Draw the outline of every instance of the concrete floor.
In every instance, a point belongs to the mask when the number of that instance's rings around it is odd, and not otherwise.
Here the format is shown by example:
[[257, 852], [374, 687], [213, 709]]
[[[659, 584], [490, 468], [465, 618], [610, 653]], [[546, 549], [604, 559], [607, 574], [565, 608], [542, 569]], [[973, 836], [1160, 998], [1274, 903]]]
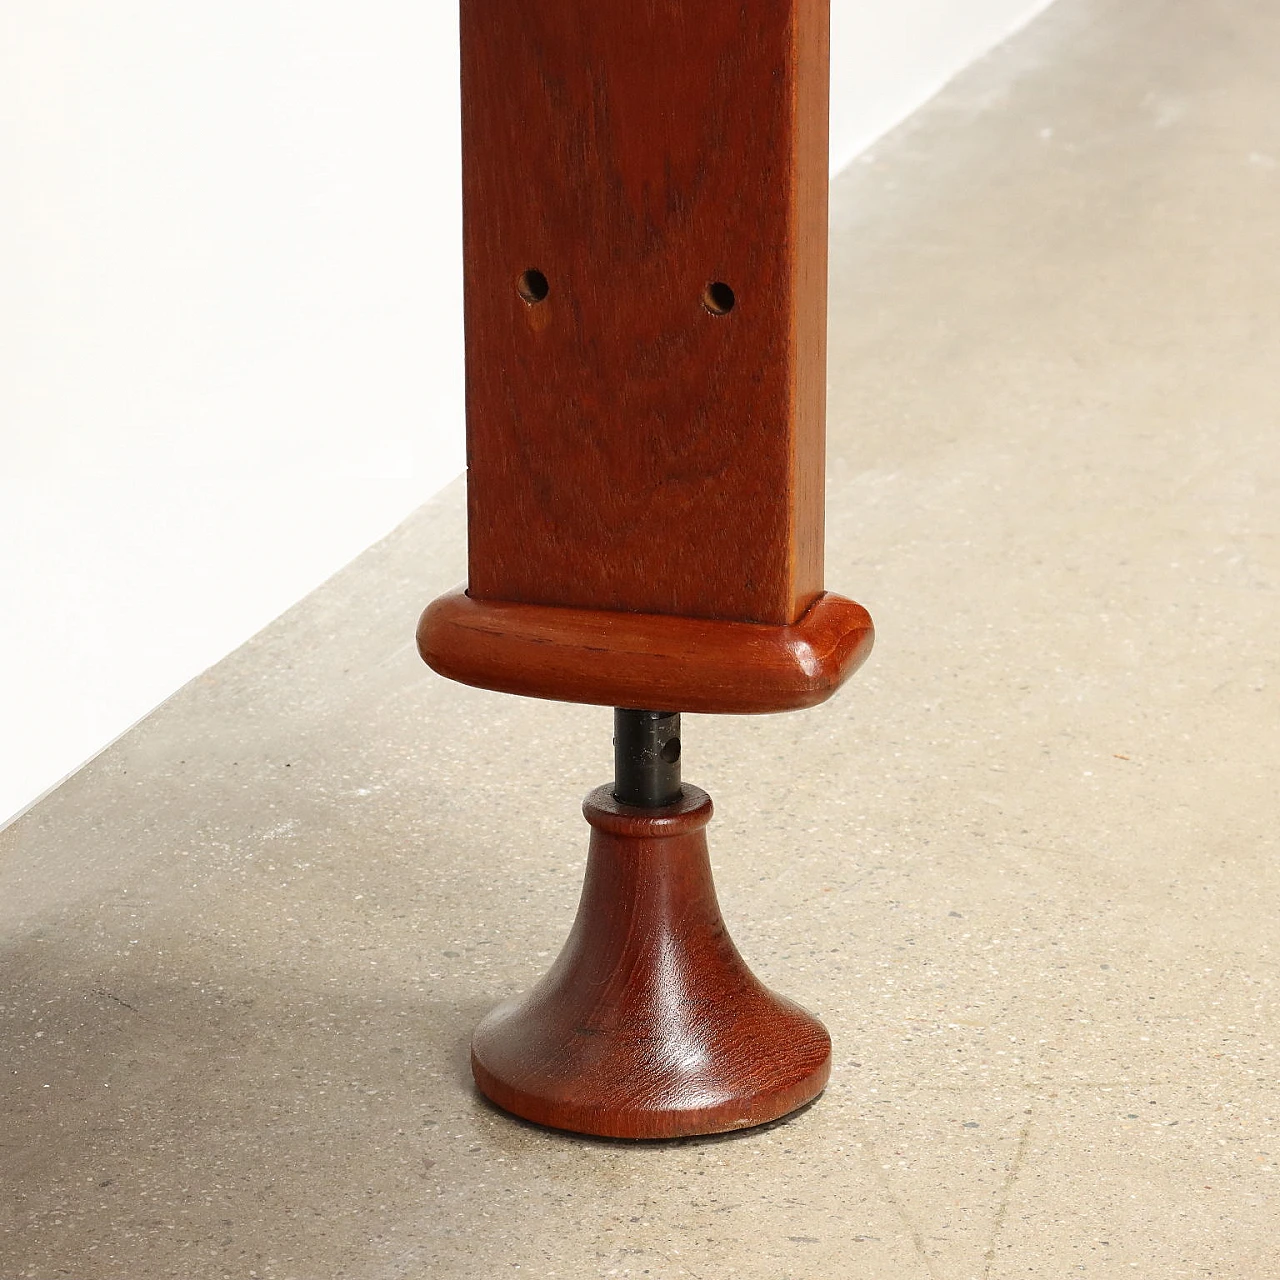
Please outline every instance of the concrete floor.
[[0, 1277], [593, 1277], [884, 1278], [1280, 1276], [1280, 1109], [1277, 591], [1280, 581], [1280, 9], [1263, 0], [1063, 0], [842, 176], [833, 197], [829, 584], [866, 602], [880, 627], [877, 653], [828, 706], [788, 717], [686, 720], [686, 775], [717, 798], [711, 841], [727, 921], [759, 974], [826, 1017], [837, 1049], [827, 1094], [789, 1122], [728, 1138], [644, 1145], [586, 1141], [521, 1125], [488, 1108], [468, 1087], [466, 1040], [484, 1009], [537, 977], [564, 938], [575, 906], [586, 836], [577, 801], [609, 773], [609, 712], [507, 698], [448, 685], [420, 666], [410, 640], [418, 608], [464, 575], [462, 492], [455, 487], [262, 634], [178, 695], [2, 834], [0, 1040], [5, 1046]]

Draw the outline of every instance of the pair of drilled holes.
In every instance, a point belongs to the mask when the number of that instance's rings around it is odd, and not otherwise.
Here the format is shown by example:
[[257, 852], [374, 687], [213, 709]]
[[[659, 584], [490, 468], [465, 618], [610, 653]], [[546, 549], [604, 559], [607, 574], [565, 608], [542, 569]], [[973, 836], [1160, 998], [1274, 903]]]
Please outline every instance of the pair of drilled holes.
[[[709, 313], [719, 316], [726, 315], [734, 309], [736, 298], [733, 289], [724, 281], [714, 281], [707, 284], [702, 294], [701, 303]], [[546, 275], [539, 270], [531, 268], [523, 272], [517, 280], [517, 293], [530, 306], [543, 302], [549, 294], [550, 286]]]

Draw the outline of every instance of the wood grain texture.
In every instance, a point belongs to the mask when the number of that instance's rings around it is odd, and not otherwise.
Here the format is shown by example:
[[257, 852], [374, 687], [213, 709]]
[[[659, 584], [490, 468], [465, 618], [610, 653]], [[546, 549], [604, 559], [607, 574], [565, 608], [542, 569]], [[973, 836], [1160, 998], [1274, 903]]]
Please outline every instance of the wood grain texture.
[[474, 600], [462, 588], [433, 602], [422, 614], [417, 633], [419, 654], [437, 673], [470, 685], [529, 696], [613, 706], [650, 706], [679, 711], [725, 713], [779, 712], [813, 706], [831, 695], [865, 660], [875, 639], [870, 617], [860, 605], [832, 593], [821, 594], [794, 625], [784, 626]]
[[[785, 624], [797, 621], [823, 588], [828, 23], [827, 0], [651, 0], [605, 5], [597, 0], [461, 0], [470, 591], [476, 599]], [[714, 315], [702, 298], [713, 281], [732, 287], [733, 309]]]
[[817, 1096], [827, 1083], [831, 1044], [823, 1025], [797, 1005], [769, 991], [747, 968], [724, 927], [711, 876], [704, 830], [713, 810], [707, 793], [686, 786], [684, 800], [664, 810], [641, 810], [620, 806], [603, 786], [586, 797], [584, 812], [593, 829], [581, 902], [569, 939], [552, 968], [529, 994], [494, 1009], [476, 1029], [472, 1047], [473, 1074], [480, 1090], [500, 1106], [536, 1123], [583, 1133], [629, 1138], [666, 1138], [742, 1128], [775, 1119]]

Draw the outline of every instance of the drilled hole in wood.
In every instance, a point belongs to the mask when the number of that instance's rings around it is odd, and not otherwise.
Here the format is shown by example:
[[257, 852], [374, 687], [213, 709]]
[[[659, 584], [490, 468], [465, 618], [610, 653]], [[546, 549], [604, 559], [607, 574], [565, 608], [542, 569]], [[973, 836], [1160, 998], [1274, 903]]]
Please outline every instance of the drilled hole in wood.
[[517, 280], [517, 290], [522, 299], [530, 305], [535, 305], [545, 300], [549, 292], [549, 283], [546, 276], [539, 270], [531, 268], [523, 272]]
[[714, 281], [707, 285], [703, 293], [702, 301], [705, 308], [714, 315], [726, 315], [734, 308], [736, 300], [733, 289], [726, 283], [719, 281]]

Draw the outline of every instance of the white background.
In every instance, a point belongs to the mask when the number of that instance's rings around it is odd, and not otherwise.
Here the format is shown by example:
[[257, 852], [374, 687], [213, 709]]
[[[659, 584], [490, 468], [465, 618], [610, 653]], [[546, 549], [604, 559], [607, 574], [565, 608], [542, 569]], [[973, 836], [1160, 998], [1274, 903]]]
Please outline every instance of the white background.
[[[0, 821], [18, 811], [192, 677], [219, 659], [388, 530], [463, 469], [463, 446], [456, 5], [425, 0], [222, 0], [216, 5], [147, 0], [10, 0], [0, 7]], [[833, 0], [832, 169], [840, 168], [967, 64], [1043, 7], [1048, 0]]]

